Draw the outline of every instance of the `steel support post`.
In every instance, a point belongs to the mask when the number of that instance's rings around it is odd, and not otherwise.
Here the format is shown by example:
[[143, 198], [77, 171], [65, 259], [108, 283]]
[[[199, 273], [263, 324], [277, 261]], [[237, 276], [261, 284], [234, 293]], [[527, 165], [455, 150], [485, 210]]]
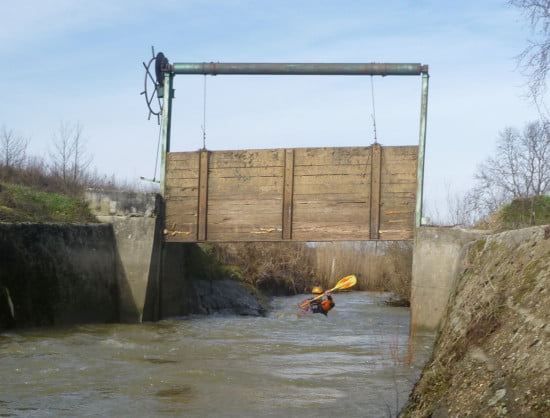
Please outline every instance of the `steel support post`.
[[417, 181], [416, 203], [415, 216], [415, 228], [421, 227], [422, 215], [423, 193], [424, 170], [425, 152], [427, 117], [428, 93], [428, 84], [429, 76], [427, 72], [423, 72], [422, 76], [421, 107], [419, 137], [418, 156]]
[[161, 196], [165, 199], [165, 183], [167, 160], [167, 153], [170, 152], [171, 117], [172, 110], [173, 88], [173, 82], [174, 74], [170, 72], [165, 72], [164, 75], [162, 116], [161, 137], [162, 148], [161, 157], [161, 171], [160, 188]]

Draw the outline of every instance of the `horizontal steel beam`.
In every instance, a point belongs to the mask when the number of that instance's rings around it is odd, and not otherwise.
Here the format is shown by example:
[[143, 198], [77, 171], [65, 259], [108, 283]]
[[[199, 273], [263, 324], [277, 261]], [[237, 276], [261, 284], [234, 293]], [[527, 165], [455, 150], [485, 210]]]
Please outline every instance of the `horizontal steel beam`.
[[169, 64], [164, 69], [176, 74], [201, 74], [208, 75], [229, 74], [236, 75], [240, 74], [247, 75], [364, 75], [378, 75], [382, 76], [395, 75], [419, 75], [428, 73], [428, 66], [417, 63], [224, 63], [205, 62], [201, 63], [179, 63]]

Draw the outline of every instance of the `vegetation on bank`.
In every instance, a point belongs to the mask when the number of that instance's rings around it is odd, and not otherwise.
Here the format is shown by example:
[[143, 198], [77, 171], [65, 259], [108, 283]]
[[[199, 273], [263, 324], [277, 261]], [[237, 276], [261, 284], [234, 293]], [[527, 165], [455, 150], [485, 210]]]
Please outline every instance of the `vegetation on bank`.
[[544, 195], [540, 195], [527, 198], [519, 198], [515, 199], [510, 203], [505, 205], [498, 211], [489, 217], [486, 221], [482, 222], [477, 226], [483, 228], [498, 231], [518, 229], [531, 226], [544, 225], [550, 224], [550, 196]]
[[34, 222], [41, 223], [45, 222], [62, 223], [92, 223], [97, 222], [96, 218], [91, 212], [87, 204], [82, 198], [63, 195], [56, 193], [47, 193], [38, 191], [29, 187], [4, 183], [0, 183], [0, 222]]
[[274, 295], [283, 295], [303, 293], [309, 293], [312, 287], [317, 284], [326, 289], [333, 287], [336, 282], [346, 275], [355, 274], [358, 280], [355, 290], [392, 292], [392, 301], [402, 305], [408, 305], [410, 298], [410, 287], [412, 271], [412, 242], [402, 242], [375, 243], [369, 242], [346, 242], [332, 243], [255, 243], [201, 244], [203, 250], [214, 257], [220, 264], [228, 266], [232, 275], [266, 293]]

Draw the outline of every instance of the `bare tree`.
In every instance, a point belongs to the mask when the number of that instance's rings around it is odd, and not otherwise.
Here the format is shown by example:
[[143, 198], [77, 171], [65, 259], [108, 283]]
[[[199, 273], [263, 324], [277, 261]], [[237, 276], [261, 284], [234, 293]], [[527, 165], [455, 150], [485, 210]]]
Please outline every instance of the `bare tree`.
[[449, 225], [458, 226], [458, 225], [467, 227], [472, 226], [475, 224], [478, 218], [478, 212], [476, 207], [472, 203], [468, 196], [468, 193], [463, 193], [453, 190], [450, 184], [446, 182], [446, 193], [447, 215], [447, 222]]
[[508, 4], [520, 8], [528, 20], [533, 36], [528, 42], [528, 44], [522, 52], [517, 57], [523, 73], [529, 78], [528, 85], [530, 93], [537, 104], [546, 90], [546, 78], [550, 69], [550, 0], [508, 0]]
[[12, 130], [8, 130], [4, 125], [0, 134], [0, 163], [7, 168], [21, 168], [26, 160], [26, 154], [29, 140], [17, 135]]
[[475, 175], [476, 185], [469, 195], [469, 205], [482, 214], [486, 215], [499, 209], [503, 204], [508, 203], [516, 198], [526, 198], [541, 195], [550, 192], [550, 121], [528, 123], [522, 134], [515, 129], [508, 127], [501, 132], [498, 139], [495, 157], [490, 157], [479, 166]]
[[79, 184], [84, 180], [88, 168], [92, 161], [91, 157], [87, 154], [85, 146], [85, 141], [82, 134], [83, 128], [79, 123], [72, 125], [61, 121], [58, 133], [54, 135], [53, 144], [54, 149], [50, 154], [52, 163], [51, 170], [53, 174], [61, 178], [66, 187]]

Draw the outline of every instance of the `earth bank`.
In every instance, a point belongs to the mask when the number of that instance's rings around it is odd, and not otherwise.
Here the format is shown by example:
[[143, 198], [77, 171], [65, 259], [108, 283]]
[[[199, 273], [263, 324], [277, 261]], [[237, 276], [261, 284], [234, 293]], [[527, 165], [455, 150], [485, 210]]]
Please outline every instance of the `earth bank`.
[[460, 272], [436, 341], [433, 353], [401, 414], [406, 417], [500, 416], [550, 416], [550, 310], [549, 295], [550, 267], [550, 226], [538, 226], [495, 234], [469, 244]]

